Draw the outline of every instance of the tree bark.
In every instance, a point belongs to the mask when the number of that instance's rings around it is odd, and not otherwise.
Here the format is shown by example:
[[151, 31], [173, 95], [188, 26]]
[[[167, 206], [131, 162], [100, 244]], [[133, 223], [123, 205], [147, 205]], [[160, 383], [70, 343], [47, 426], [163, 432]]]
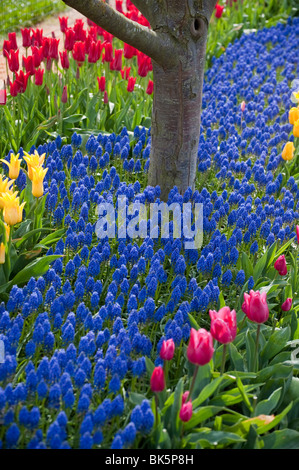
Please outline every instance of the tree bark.
[[189, 186], [194, 190], [197, 165], [197, 156], [200, 131], [202, 92], [206, 36], [201, 38], [199, 43], [195, 45], [190, 43], [181, 53], [176, 66], [166, 69], [153, 62], [154, 88], [151, 134], [152, 136], [148, 184], [153, 186], [159, 185], [161, 189], [161, 199], [166, 201], [169, 192], [175, 184], [182, 195]]
[[154, 90], [151, 135], [152, 136], [148, 184], [154, 186], [159, 185], [161, 189], [161, 200], [167, 200], [169, 192], [175, 184], [182, 195], [189, 186], [194, 190], [197, 165], [197, 156], [200, 131], [202, 93], [208, 24], [217, 0], [131, 0], [134, 5], [145, 15], [151, 25], [151, 30], [128, 19], [101, 0], [64, 0], [66, 4], [76, 9], [100, 26], [123, 41], [140, 50], [153, 59]]

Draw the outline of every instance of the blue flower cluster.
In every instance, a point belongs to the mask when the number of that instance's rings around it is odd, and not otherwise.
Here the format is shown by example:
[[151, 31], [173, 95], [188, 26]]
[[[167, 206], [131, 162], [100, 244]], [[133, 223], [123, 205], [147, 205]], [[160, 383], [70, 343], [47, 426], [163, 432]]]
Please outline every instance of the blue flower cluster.
[[[133, 382], [140, 381], [142, 391], [146, 394], [146, 357], [152, 357], [157, 365], [162, 363], [157, 355], [163, 340], [173, 338], [177, 348], [188, 341], [190, 330], [189, 314], [204, 313], [217, 306], [220, 290], [238, 294], [245, 283], [252, 290], [255, 281], [252, 276], [247, 279], [241, 263], [242, 252], [253, 258], [277, 240], [281, 243], [295, 236], [294, 227], [298, 220], [299, 190], [293, 178], [286, 179], [283, 173], [282, 147], [289, 138], [288, 110], [290, 106], [290, 84], [298, 70], [298, 54], [295, 46], [298, 42], [299, 22], [296, 18], [285, 26], [281, 25], [240, 37], [220, 58], [215, 59], [205, 78], [201, 135], [198, 150], [198, 177], [195, 190], [180, 195], [176, 187], [170, 192], [168, 204], [203, 203], [203, 242], [201, 250], [185, 249], [184, 238], [175, 238], [173, 223], [169, 223], [170, 239], [152, 239], [149, 234], [150, 223], [146, 224], [147, 235], [142, 239], [96, 237], [97, 205], [108, 202], [117, 208], [117, 196], [126, 196], [127, 203], [138, 202], [145, 204], [160, 201], [160, 187], [145, 187], [144, 174], [148, 170], [151, 140], [150, 130], [137, 127], [132, 135], [124, 128], [120, 134], [90, 136], [83, 149], [81, 136], [74, 134], [69, 145], [62, 145], [61, 137], [36, 149], [41, 154], [45, 152], [48, 171], [45, 184], [47, 216], [56, 227], [65, 227], [65, 235], [46, 253], [61, 255], [44, 276], [29, 281], [25, 287], [13, 286], [7, 302], [0, 305], [0, 336], [5, 348], [5, 361], [0, 366], [0, 418], [5, 428], [0, 446], [7, 448], [17, 447], [25, 427], [27, 441], [21, 443], [29, 448], [109, 447], [116, 449], [132, 446], [137, 438], [150, 432], [155, 420], [147, 399], [133, 407], [127, 399]], [[69, 435], [67, 425], [74, 415], [79, 428]], [[15, 182], [21, 190], [25, 182], [22, 177]], [[161, 324], [162, 333], [157, 334], [156, 324]], [[244, 112], [239, 105], [244, 99], [246, 104]], [[47, 424], [41, 417], [47, 409]]]

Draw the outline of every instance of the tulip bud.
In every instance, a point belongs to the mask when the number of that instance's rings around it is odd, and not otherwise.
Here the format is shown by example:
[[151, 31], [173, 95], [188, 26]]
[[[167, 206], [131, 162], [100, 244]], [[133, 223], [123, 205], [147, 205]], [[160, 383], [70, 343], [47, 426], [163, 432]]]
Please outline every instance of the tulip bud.
[[160, 366], [154, 368], [150, 381], [150, 386], [152, 391], [155, 392], [160, 392], [164, 390], [165, 386], [165, 381], [163, 368]]
[[108, 98], [108, 94], [106, 90], [104, 92], [104, 100], [103, 98], [104, 104], [108, 104], [109, 100]]
[[274, 268], [278, 271], [280, 275], [286, 275], [287, 273], [287, 267], [285, 257], [285, 255], [280, 255], [274, 264]]
[[179, 415], [180, 419], [184, 422], [188, 422], [191, 419], [193, 411], [192, 404], [192, 403], [193, 402], [189, 401], [183, 404], [182, 404]]
[[299, 225], [296, 225], [296, 229], [297, 241], [299, 245]]
[[287, 298], [283, 304], [281, 305], [281, 309], [284, 311], [289, 311], [291, 309], [292, 305], [292, 300], [291, 298]]
[[66, 103], [68, 98], [67, 93], [67, 86], [66, 84], [63, 88], [62, 96], [61, 97], [61, 101], [62, 103]]
[[136, 78], [132, 77], [129, 77], [128, 81], [127, 90], [129, 92], [133, 92], [136, 81]]
[[237, 325], [236, 314], [235, 310], [230, 311], [230, 308], [225, 306], [219, 310], [219, 312], [214, 311], [210, 310], [209, 313], [211, 320], [211, 334], [215, 340], [223, 344], [231, 343], [235, 339], [237, 331]]
[[202, 328], [197, 331], [193, 328], [191, 328], [190, 338], [187, 350], [187, 357], [190, 362], [197, 365], [204, 365], [210, 362], [214, 352], [212, 335], [209, 332]]
[[250, 320], [256, 323], [264, 323], [268, 319], [269, 315], [269, 311], [267, 301], [267, 296], [266, 292], [262, 292], [256, 291], [251, 290], [249, 294], [244, 293], [244, 302], [242, 305], [242, 310]]
[[241, 111], [244, 112], [245, 110], [246, 105], [245, 101], [242, 101], [241, 106]]
[[161, 359], [166, 360], [170, 360], [173, 358], [175, 347], [174, 341], [170, 338], [170, 339], [166, 341], [164, 340], [160, 351], [160, 355]]

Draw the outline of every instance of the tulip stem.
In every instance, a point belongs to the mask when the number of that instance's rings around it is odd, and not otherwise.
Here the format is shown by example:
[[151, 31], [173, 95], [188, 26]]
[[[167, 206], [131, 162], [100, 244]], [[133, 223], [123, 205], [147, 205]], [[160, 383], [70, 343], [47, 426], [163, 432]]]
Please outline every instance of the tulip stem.
[[9, 282], [9, 280], [11, 269], [11, 262], [10, 255], [12, 240], [12, 236], [13, 226], [10, 226], [9, 237], [8, 244], [7, 255], [7, 282]]
[[188, 398], [188, 401], [192, 401], [192, 394], [195, 383], [196, 378], [199, 367], [199, 365], [196, 365], [193, 376], [191, 385]]
[[155, 426], [157, 429], [158, 425], [158, 395], [156, 391], [154, 395], [155, 399], [155, 415], [156, 413], [155, 420]]
[[253, 368], [254, 372], [257, 372], [258, 366], [258, 351], [259, 339], [260, 329], [261, 325], [259, 323], [257, 327], [256, 338], [256, 343], [255, 350], [254, 361]]
[[222, 376], [224, 372], [225, 365], [226, 359], [226, 353], [227, 345], [225, 344], [223, 344], [222, 359], [220, 375]]

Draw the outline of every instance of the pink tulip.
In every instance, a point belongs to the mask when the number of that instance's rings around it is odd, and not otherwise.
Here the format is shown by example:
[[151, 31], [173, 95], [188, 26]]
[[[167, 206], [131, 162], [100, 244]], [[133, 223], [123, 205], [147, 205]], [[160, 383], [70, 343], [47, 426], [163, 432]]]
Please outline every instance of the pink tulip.
[[291, 309], [292, 305], [292, 300], [291, 298], [287, 298], [283, 304], [281, 305], [281, 309], [284, 311], [289, 311]]
[[154, 368], [150, 381], [150, 386], [152, 391], [155, 392], [160, 392], [164, 390], [165, 386], [165, 381], [163, 368], [160, 366]]
[[231, 311], [229, 307], [225, 306], [218, 311], [220, 312], [210, 310], [209, 313], [211, 320], [211, 334], [215, 340], [223, 344], [231, 343], [235, 339], [237, 331], [237, 325], [236, 314], [235, 309]]
[[264, 323], [268, 319], [269, 315], [269, 311], [267, 301], [267, 296], [266, 292], [262, 292], [256, 291], [251, 290], [249, 294], [244, 293], [244, 302], [242, 305], [242, 310], [250, 320], [254, 322], [259, 324]]
[[188, 422], [191, 419], [193, 411], [192, 404], [192, 403], [193, 402], [189, 401], [183, 404], [182, 404], [179, 415], [180, 419], [184, 422]]
[[297, 241], [299, 244], [299, 225], [296, 225], [296, 229]]
[[165, 340], [163, 341], [162, 346], [160, 350], [160, 355], [161, 359], [166, 360], [170, 360], [172, 359], [174, 355], [175, 345], [173, 340], [171, 339], [170, 339], [166, 341]]
[[190, 362], [194, 364], [200, 365], [204, 365], [210, 362], [214, 352], [213, 343], [213, 339], [211, 333], [202, 328], [197, 331], [193, 328], [191, 328], [190, 338], [187, 350], [187, 357]]
[[287, 267], [285, 257], [285, 255], [280, 255], [274, 264], [274, 268], [278, 271], [280, 275], [286, 275], [287, 273]]

